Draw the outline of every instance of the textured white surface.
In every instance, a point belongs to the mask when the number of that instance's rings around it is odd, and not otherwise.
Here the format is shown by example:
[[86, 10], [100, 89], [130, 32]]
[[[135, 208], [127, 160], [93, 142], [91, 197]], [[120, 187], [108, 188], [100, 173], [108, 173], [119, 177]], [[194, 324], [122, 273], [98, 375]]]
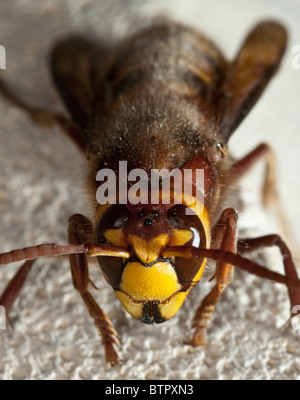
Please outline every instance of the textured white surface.
[[[14, 325], [14, 331], [0, 330], [0, 378], [5, 379], [284, 379], [300, 379], [300, 337], [291, 331], [281, 333], [279, 328], [288, 318], [289, 306], [285, 288], [236, 270], [235, 280], [226, 290], [216, 312], [206, 348], [193, 349], [183, 343], [191, 336], [190, 323], [194, 311], [209, 286], [207, 282], [194, 290], [191, 296], [176, 317], [162, 325], [146, 326], [126, 315], [95, 266], [92, 275], [100, 290], [95, 295], [116, 326], [120, 336], [124, 363], [113, 368], [107, 367], [104, 362], [104, 352], [92, 322], [78, 294], [73, 290], [67, 260], [45, 259], [37, 262], [11, 315]], [[260, 20], [273, 17], [283, 22], [289, 30], [290, 41], [280, 72], [272, 82], [258, 104], [235, 134], [230, 146], [236, 155], [243, 156], [261, 141], [270, 142], [274, 147], [279, 163], [280, 185], [283, 202], [294, 232], [298, 233], [300, 219], [299, 196], [300, 191], [299, 174], [300, 71], [292, 68], [291, 46], [300, 44], [300, 1], [237, 0], [221, 1], [212, 0], [121, 1], [94, 1], [84, 0], [36, 1], [32, 0], [8, 2], [1, 0], [0, 5], [0, 44], [7, 48], [7, 69], [0, 71], [1, 76], [12, 84], [22, 96], [33, 103], [56, 109], [61, 107], [49, 77], [46, 60], [50, 47], [57, 38], [77, 31], [84, 33], [89, 31], [108, 40], [118, 39], [126, 32], [145, 25], [152, 16], [164, 15], [195, 26], [214, 39], [227, 56], [232, 57], [250, 28]], [[88, 213], [88, 206], [81, 185], [85, 160], [58, 130], [43, 130], [36, 127], [20, 112], [12, 108], [0, 99], [0, 207], [1, 223], [0, 227], [1, 251], [46, 242], [65, 242], [68, 216], [76, 212]], [[248, 235], [278, 232], [278, 227], [271, 216], [262, 211], [259, 204], [259, 191], [254, 184], [262, 169], [258, 167], [245, 181], [245, 199], [249, 206], [240, 214], [241, 223]], [[259, 260], [281, 271], [280, 255], [275, 250], [261, 254]], [[0, 291], [17, 269], [16, 264], [0, 268]]]

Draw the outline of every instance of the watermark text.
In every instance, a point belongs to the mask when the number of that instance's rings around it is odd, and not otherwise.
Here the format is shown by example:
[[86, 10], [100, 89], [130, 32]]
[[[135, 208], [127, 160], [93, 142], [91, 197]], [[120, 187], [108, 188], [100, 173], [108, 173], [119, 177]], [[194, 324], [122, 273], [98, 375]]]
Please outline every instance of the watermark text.
[[6, 314], [5, 309], [1, 304], [0, 306], [0, 329], [3, 330], [1, 329], [6, 329]]
[[166, 169], [152, 169], [150, 174], [140, 168], [133, 169], [128, 172], [127, 165], [127, 161], [119, 161], [119, 169], [116, 174], [113, 170], [106, 168], [99, 170], [96, 176], [96, 182], [103, 182], [97, 187], [96, 198], [98, 203], [102, 205], [107, 204], [130, 204], [134, 205], [141, 204], [150, 204], [154, 205], [163, 204], [184, 204], [188, 207], [185, 214], [189, 214], [196, 207], [203, 206], [204, 202], [204, 169], [174, 169], [170, 171]]
[[295, 70], [299, 70], [300, 68], [300, 45], [294, 45], [291, 51], [293, 55], [291, 64], [293, 69]]
[[300, 333], [300, 305], [295, 305], [292, 307], [291, 314], [292, 314], [291, 323], [292, 328], [299, 333]]
[[0, 69], [6, 69], [6, 51], [4, 46], [0, 45]]

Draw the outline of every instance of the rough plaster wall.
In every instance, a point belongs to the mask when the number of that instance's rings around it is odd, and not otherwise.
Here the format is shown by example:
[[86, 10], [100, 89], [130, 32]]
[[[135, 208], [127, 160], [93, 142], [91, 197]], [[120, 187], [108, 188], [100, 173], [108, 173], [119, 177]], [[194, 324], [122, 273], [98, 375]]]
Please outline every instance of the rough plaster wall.
[[[95, 294], [117, 328], [121, 339], [124, 363], [113, 368], [104, 365], [104, 352], [92, 322], [78, 294], [73, 290], [67, 260], [47, 259], [37, 262], [11, 315], [15, 330], [0, 330], [0, 375], [2, 379], [267, 379], [300, 379], [299, 337], [292, 329], [283, 333], [278, 329], [288, 318], [289, 306], [285, 288], [239, 271], [235, 275], [235, 280], [226, 290], [215, 314], [207, 346], [201, 349], [193, 349], [183, 343], [191, 336], [190, 321], [199, 302], [210, 286], [207, 282], [196, 288], [178, 315], [164, 325], [146, 326], [132, 319], [124, 312], [95, 266], [91, 268], [94, 279], [100, 290]], [[188, 23], [199, 28], [216, 41], [227, 56], [233, 57], [248, 30], [259, 20], [273, 17], [280, 20], [289, 28], [290, 42], [280, 72], [270, 85], [258, 104], [235, 134], [230, 146], [235, 155], [243, 156], [261, 141], [272, 142], [279, 164], [279, 181], [285, 211], [296, 235], [300, 218], [298, 203], [300, 187], [299, 180], [299, 111], [300, 71], [291, 67], [293, 45], [300, 44], [300, 3], [296, 0], [280, 1], [257, 0], [251, 1], [230, 0], [225, 2], [220, 0], [110, 1], [69, 0], [51, 1], [17, 0], [8, 2], [0, 0], [0, 44], [7, 48], [7, 69], [0, 72], [27, 101], [54, 109], [61, 109], [57, 95], [50, 81], [46, 59], [50, 47], [57, 38], [76, 32], [95, 34], [112, 41], [148, 23], [150, 18], [162, 15]], [[88, 208], [80, 183], [84, 172], [84, 159], [57, 129], [42, 130], [34, 126], [23, 114], [0, 99], [0, 224], [1, 251], [46, 242], [65, 242], [68, 216], [75, 212], [86, 213]], [[258, 184], [262, 169], [258, 167], [244, 182], [244, 199], [248, 205], [240, 215], [241, 230], [253, 235], [277, 232], [279, 228], [273, 214], [261, 210]], [[280, 254], [275, 250], [261, 253], [257, 259], [281, 271]], [[0, 291], [17, 269], [16, 264], [0, 268]]]

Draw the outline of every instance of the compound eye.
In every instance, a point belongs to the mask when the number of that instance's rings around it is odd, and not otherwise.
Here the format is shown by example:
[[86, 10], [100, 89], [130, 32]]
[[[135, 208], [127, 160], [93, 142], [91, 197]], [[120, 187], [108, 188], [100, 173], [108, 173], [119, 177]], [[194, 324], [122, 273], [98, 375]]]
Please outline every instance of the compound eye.
[[129, 211], [125, 206], [121, 205], [112, 205], [103, 215], [99, 221], [96, 228], [95, 235], [95, 242], [100, 244], [101, 243], [107, 243], [104, 234], [108, 229], [118, 229], [123, 227], [128, 219], [129, 215]]
[[173, 207], [168, 213], [168, 218], [171, 225], [175, 230], [184, 231], [190, 231], [192, 239], [185, 244], [197, 247], [205, 248], [206, 240], [205, 234], [202, 223], [199, 219], [196, 214], [191, 214], [190, 211], [188, 215], [186, 215], [187, 206], [179, 205]]
[[[121, 205], [112, 205], [102, 216], [99, 221], [96, 228], [94, 237], [95, 243], [102, 244], [113, 244], [125, 248], [126, 244], [122, 238], [122, 229], [129, 217], [129, 212], [125, 206]], [[121, 258], [117, 257], [97, 256], [101, 268], [107, 280], [112, 286], [116, 290], [120, 282], [124, 266]]]
[[113, 228], [119, 228], [123, 227], [125, 223], [128, 219], [128, 215], [122, 214], [121, 216], [117, 218], [113, 224]]
[[[173, 244], [171, 241], [171, 246], [194, 246], [200, 248], [206, 248], [206, 235], [202, 223], [196, 214], [190, 214], [186, 215], [187, 206], [179, 205], [171, 209], [168, 214], [169, 222], [174, 227]], [[191, 260], [179, 257], [175, 258], [175, 268], [179, 282], [184, 283], [193, 281], [203, 262], [203, 258], [200, 258]]]
[[185, 215], [184, 210], [185, 212], [185, 207], [183, 206], [174, 206], [168, 213], [168, 218], [170, 223], [173, 228], [180, 229], [189, 229], [189, 225], [188, 224], [185, 220], [184, 217]]

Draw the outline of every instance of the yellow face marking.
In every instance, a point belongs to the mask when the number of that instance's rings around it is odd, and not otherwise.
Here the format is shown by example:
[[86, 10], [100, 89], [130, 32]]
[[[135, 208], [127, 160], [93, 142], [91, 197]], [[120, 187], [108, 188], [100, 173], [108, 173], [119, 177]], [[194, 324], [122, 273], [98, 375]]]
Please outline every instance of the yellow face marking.
[[128, 242], [132, 245], [135, 252], [138, 257], [143, 263], [147, 264], [152, 262], [156, 260], [159, 256], [162, 250], [167, 244], [169, 240], [169, 235], [162, 234], [148, 241], [138, 236], [132, 235], [128, 235]]
[[209, 214], [205, 206], [196, 198], [184, 193], [182, 196], [182, 203], [188, 207], [191, 207], [192, 211], [197, 215], [201, 222], [203, 226], [205, 232], [206, 238], [206, 243], [208, 248], [209, 248], [210, 242], [210, 225]]
[[[211, 232], [209, 214], [205, 206], [198, 199], [193, 197], [187, 193], [183, 193], [181, 199], [182, 200], [182, 204], [188, 206], [186, 207], [192, 206], [192, 208], [193, 212], [197, 215], [203, 226], [206, 238], [206, 248], [210, 248], [210, 244]], [[194, 276], [193, 282], [197, 282], [200, 280], [204, 270], [204, 268], [206, 264], [206, 258], [204, 258], [201, 266], [198, 272], [195, 277]]]
[[133, 317], [139, 320], [142, 316], [143, 310], [143, 304], [141, 301], [140, 303], [134, 302], [132, 300], [128, 295], [120, 291], [116, 291], [115, 294], [116, 292], [117, 297], [126, 311]]
[[128, 247], [128, 245], [124, 235], [122, 227], [117, 229], [107, 229], [104, 234], [105, 238], [110, 241], [113, 245], [126, 248]]
[[177, 276], [171, 264], [167, 262], [159, 262], [147, 268], [138, 262], [129, 262], [125, 267], [122, 277], [122, 281], [120, 285], [120, 289], [115, 292], [118, 298], [127, 312], [136, 319], [142, 319], [144, 303], [151, 301], [157, 301], [162, 318], [169, 319], [175, 315], [182, 305], [189, 291], [181, 292], [181, 286], [177, 281]]
[[187, 229], [176, 229], [175, 227], [172, 238], [169, 244], [169, 246], [182, 246], [192, 239], [193, 235], [192, 231], [191, 231]]
[[181, 289], [181, 287], [177, 280], [177, 275], [172, 265], [168, 262], [160, 262], [156, 263], [150, 267], [146, 267], [138, 262], [128, 262], [125, 267], [122, 276], [122, 280], [120, 285], [120, 289], [134, 299], [140, 301], [150, 301], [148, 300], [164, 301], [177, 291]]
[[204, 269], [204, 268], [206, 264], [206, 257], [203, 261], [199, 270], [195, 277], [193, 278], [193, 282], [197, 282], [201, 279]]
[[206, 208], [202, 202], [198, 198], [193, 196], [187, 192], [178, 192], [180, 193], [172, 192], [170, 197], [170, 192], [165, 192], [162, 190], [160, 190], [159, 195], [159, 200], [163, 203], [165, 203], [165, 200], [171, 197], [175, 204], [182, 204], [191, 210], [195, 214], [197, 215], [203, 226], [206, 237], [206, 245], [208, 249], [210, 246], [210, 231], [211, 233], [209, 214]]
[[[168, 300], [162, 303], [158, 304], [158, 307], [162, 318], [167, 320], [173, 317], [178, 311], [181, 307], [184, 301], [189, 293], [189, 291], [184, 292], [180, 292], [176, 293]], [[133, 317], [137, 319], [141, 319], [143, 315], [143, 311], [144, 303], [142, 302], [133, 301], [128, 295], [120, 291], [116, 291], [117, 296], [125, 310]]]
[[167, 320], [173, 317], [178, 311], [181, 307], [189, 292], [190, 291], [185, 291], [187, 292], [179, 292], [175, 294], [175, 295], [171, 297], [170, 301], [158, 305], [158, 307], [160, 311], [161, 317]]

